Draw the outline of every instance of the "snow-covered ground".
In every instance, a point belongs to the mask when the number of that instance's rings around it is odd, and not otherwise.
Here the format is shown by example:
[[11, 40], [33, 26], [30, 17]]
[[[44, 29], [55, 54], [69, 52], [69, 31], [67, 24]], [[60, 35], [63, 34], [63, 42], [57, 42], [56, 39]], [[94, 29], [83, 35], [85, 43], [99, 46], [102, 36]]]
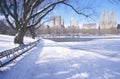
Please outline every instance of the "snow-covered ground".
[[[11, 68], [9, 68], [6, 70], [2, 72], [0, 72], [0, 79], [119, 79], [120, 77], [120, 39], [118, 38], [112, 39], [114, 38], [110, 39], [96, 39], [91, 41], [79, 42], [55, 42], [48, 40], [44, 40], [46, 39], [41, 40], [37, 47], [34, 48], [30, 51], [29, 51], [27, 55], [18, 62], [13, 66], [10, 65], [14, 64], [16, 63], [11, 63], [11, 64], [7, 66]], [[0, 38], [0, 49], [9, 47], [9, 43], [10, 45], [12, 40], [13, 40], [12, 37], [6, 37], [10, 40], [8, 42], [7, 38], [4, 42], [4, 38]], [[4, 46], [2, 43], [5, 42], [4, 44]], [[15, 45], [13, 44], [12, 44], [13, 46]], [[7, 42], [7, 45], [5, 45], [6, 44]]]
[[[18, 44], [14, 44], [13, 42], [14, 36], [5, 35], [1, 35], [0, 33], [0, 52], [6, 50], [6, 49], [10, 49], [18, 46]], [[23, 38], [25, 39], [25, 44], [35, 41], [36, 40], [31, 39], [27, 37]]]

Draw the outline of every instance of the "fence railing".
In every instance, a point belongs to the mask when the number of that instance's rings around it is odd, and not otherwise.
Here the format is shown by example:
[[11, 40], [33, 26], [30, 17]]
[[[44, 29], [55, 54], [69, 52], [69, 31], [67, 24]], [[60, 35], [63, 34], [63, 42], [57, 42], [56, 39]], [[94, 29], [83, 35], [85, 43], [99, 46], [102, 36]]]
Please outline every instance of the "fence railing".
[[21, 45], [17, 47], [7, 50], [6, 50], [2, 52], [0, 52], [0, 67], [1, 67], [13, 60], [18, 57], [22, 54], [26, 52], [36, 46], [40, 40], [40, 39], [36, 41], [25, 45]]

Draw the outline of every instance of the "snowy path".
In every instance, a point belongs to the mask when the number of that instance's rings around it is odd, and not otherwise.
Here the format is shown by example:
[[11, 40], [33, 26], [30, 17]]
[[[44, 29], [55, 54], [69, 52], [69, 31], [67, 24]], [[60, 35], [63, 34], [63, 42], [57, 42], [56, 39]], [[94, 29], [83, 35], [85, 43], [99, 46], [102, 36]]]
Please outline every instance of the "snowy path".
[[69, 46], [67, 47], [65, 43], [61, 44], [54, 42], [49, 41], [47, 40], [43, 40], [43, 43], [41, 43], [35, 48], [31, 50], [30, 54], [29, 54], [26, 56], [14, 66], [11, 69], [4, 72], [0, 73], [0, 79], [119, 79], [120, 77], [120, 63], [119, 59], [117, 60], [115, 60], [110, 57], [105, 56], [100, 54], [95, 53], [85, 50], [72, 49], [74, 48]]

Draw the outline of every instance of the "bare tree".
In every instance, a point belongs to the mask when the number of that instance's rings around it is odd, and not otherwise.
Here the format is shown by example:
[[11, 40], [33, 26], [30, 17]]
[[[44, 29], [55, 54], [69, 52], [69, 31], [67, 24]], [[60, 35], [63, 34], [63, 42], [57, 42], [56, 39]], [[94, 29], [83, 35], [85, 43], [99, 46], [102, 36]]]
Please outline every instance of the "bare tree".
[[71, 0], [0, 0], [0, 10], [4, 16], [5, 16], [6, 20], [11, 27], [16, 30], [17, 33], [14, 39], [14, 43], [23, 44], [23, 39], [25, 35], [26, 31], [30, 29], [31, 31], [31, 28], [37, 26], [41, 20], [55, 8], [58, 4], [62, 4], [66, 5], [70, 7], [77, 13], [83, 15], [87, 17], [88, 17], [90, 16], [83, 13], [84, 12], [77, 11], [76, 7], [75, 9], [73, 5], [69, 4], [69, 1]]

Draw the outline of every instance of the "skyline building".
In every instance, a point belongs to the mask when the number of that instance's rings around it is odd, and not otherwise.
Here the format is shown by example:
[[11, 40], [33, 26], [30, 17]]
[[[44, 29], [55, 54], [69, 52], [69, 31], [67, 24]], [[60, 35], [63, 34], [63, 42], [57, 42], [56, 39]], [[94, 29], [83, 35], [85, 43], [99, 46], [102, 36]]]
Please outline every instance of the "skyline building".
[[53, 27], [55, 27], [55, 16], [51, 16], [50, 26]]
[[[108, 29], [112, 27], [116, 27], [117, 25], [114, 12], [112, 11], [114, 10], [110, 10], [108, 15], [104, 10], [101, 14], [100, 21], [99, 23], [82, 24], [81, 28], [87, 28], [88, 26], [92, 26], [89, 28], [91, 28], [95, 27], [95, 24], [96, 24], [96, 28], [99, 29]], [[64, 27], [64, 19], [61, 18], [61, 16], [51, 16], [51, 21], [50, 26], [53, 27]], [[78, 21], [74, 18], [73, 17], [70, 19], [70, 23], [69, 26], [79, 26], [78, 23]]]
[[61, 22], [62, 27], [64, 27], [64, 19], [62, 19]]
[[109, 16], [107, 18], [106, 13], [105, 11], [102, 12], [101, 17], [100, 23], [99, 26], [100, 29], [107, 29], [112, 27], [116, 27], [116, 23], [115, 16], [114, 12], [111, 10], [109, 12]]
[[74, 18], [72, 17], [70, 21], [70, 26], [78, 26], [78, 21]]
[[51, 16], [50, 26], [53, 27], [60, 27], [64, 26], [64, 19], [61, 19], [61, 16]]
[[114, 13], [111, 9], [109, 13], [109, 18], [108, 23], [109, 27], [115, 27], [116, 26], [116, 22]]
[[61, 25], [61, 16], [56, 16], [55, 19], [55, 26], [60, 27]]
[[104, 10], [101, 15], [100, 25], [100, 29], [102, 29], [106, 28], [108, 23], [107, 24], [107, 19], [106, 12]]

